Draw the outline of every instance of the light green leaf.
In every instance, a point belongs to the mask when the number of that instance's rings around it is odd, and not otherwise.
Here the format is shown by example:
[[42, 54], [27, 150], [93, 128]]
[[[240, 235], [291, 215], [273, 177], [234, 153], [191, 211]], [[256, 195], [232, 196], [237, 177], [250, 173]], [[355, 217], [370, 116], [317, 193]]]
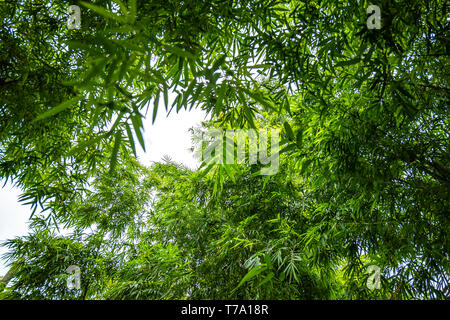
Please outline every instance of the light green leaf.
[[243, 278], [240, 282], [238, 286], [234, 289], [232, 290], [234, 291], [238, 289], [240, 287], [247, 281], [256, 276], [268, 268], [266, 264], [260, 264], [250, 270]]
[[32, 121], [34, 122], [50, 117], [59, 113], [63, 111], [72, 106], [82, 99], [81, 97], [77, 96], [58, 105], [40, 115], [35, 119]]

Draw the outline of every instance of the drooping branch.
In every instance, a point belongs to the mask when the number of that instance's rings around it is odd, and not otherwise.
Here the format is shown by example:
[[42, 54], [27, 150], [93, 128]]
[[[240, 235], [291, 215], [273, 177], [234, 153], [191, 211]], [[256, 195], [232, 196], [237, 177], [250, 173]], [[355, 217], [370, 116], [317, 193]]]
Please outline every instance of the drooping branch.
[[0, 281], [5, 283], [7, 285], [12, 278], [13, 278], [14, 274], [14, 271], [12, 266], [6, 274]]

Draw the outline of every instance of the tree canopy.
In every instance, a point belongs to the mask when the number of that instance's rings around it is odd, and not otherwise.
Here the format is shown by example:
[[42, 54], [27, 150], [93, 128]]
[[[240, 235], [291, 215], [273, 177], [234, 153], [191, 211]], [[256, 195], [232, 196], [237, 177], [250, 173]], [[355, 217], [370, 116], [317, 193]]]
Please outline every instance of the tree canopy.
[[[30, 299], [442, 299], [449, 298], [449, 221], [450, 203], [448, 2], [441, 0], [380, 0], [381, 28], [368, 28], [368, 1], [195, 0], [63, 1], [4, 0], [0, 4], [0, 179], [11, 180], [23, 190], [22, 201], [45, 211], [32, 217], [33, 232], [28, 236], [7, 241], [13, 276], [0, 297]], [[193, 171], [169, 160], [147, 168], [136, 160], [136, 148], [144, 148], [143, 119], [200, 107], [210, 115], [209, 120], [193, 132], [193, 148], [201, 153], [200, 132], [207, 128], [234, 129], [281, 129], [280, 169], [275, 175], [260, 176], [261, 164], [206, 164]], [[79, 290], [66, 288], [67, 266], [79, 265], [83, 284]], [[81, 7], [81, 27], [73, 30], [67, 27], [69, 4]], [[380, 289], [367, 288], [369, 265], [382, 269]], [[59, 232], [60, 225], [71, 230], [67, 235]]]

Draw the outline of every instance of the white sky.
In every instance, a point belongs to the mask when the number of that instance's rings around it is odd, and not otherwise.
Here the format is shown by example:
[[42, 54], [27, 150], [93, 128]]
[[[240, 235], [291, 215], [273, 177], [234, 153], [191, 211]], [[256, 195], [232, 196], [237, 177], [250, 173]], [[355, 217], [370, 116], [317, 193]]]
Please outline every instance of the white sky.
[[[147, 118], [144, 122], [144, 137], [146, 149], [146, 153], [139, 149], [137, 140], [136, 139], [138, 157], [141, 163], [145, 165], [151, 165], [152, 161], [160, 161], [163, 156], [167, 155], [176, 162], [180, 162], [193, 169], [200, 165], [189, 150], [191, 146], [191, 136], [188, 130], [192, 127], [199, 125], [201, 121], [205, 121], [206, 113], [200, 110], [194, 109], [190, 111], [181, 110], [177, 114], [174, 110], [168, 117], [160, 111], [153, 126], [151, 122], [151, 114], [152, 108], [150, 108]], [[20, 190], [11, 186], [10, 182], [2, 189], [4, 181], [0, 181], [0, 244], [9, 239], [28, 234], [28, 227], [27, 223], [31, 213], [30, 206], [21, 205], [18, 201]], [[7, 250], [3, 247], [0, 247], [0, 277], [7, 273], [8, 268], [5, 262], [1, 257]]]

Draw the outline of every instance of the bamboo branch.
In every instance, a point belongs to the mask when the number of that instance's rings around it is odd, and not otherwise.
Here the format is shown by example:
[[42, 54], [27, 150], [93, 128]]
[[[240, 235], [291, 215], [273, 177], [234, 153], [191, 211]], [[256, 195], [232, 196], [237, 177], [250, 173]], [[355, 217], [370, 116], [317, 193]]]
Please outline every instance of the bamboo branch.
[[6, 283], [7, 285], [12, 278], [13, 278], [14, 274], [13, 268], [11, 267], [4, 277], [0, 280], [0, 281]]
[[401, 286], [402, 288], [402, 283], [401, 281], [397, 288], [395, 292], [393, 294], [391, 298], [391, 300], [395, 299], [400, 290]]

